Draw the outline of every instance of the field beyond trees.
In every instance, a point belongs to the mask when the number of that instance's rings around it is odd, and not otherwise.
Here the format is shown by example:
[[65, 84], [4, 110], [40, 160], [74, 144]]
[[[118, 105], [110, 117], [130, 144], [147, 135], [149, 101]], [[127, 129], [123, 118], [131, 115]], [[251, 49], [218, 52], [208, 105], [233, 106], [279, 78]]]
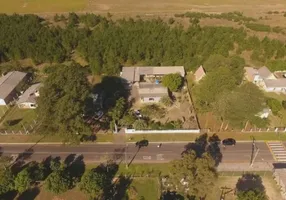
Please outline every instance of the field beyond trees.
[[85, 11], [94, 12], [128, 13], [175, 13], [188, 11], [221, 12], [221, 11], [226, 12], [235, 10], [252, 13], [254, 8], [258, 13], [261, 11], [277, 10], [281, 11], [286, 9], [285, 1], [281, 0], [255, 0], [251, 1], [229, 0], [182, 0], [178, 1], [170, 0], [147, 0], [143, 1], [133, 0], [124, 0], [119, 2], [115, 0], [50, 0], [13, 0], [9, 1], [0, 1], [0, 12], [9, 13], [31, 13], [68, 12], [72, 11], [77, 12]]

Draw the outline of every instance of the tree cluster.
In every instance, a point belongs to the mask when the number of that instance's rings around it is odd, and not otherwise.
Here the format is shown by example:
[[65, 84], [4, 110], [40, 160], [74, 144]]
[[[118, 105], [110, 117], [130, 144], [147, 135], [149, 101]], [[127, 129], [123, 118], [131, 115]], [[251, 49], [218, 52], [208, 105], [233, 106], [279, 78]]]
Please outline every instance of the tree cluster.
[[86, 100], [90, 91], [86, 76], [86, 71], [80, 66], [74, 64], [70, 66], [60, 65], [53, 67], [53, 71], [49, 74], [48, 78], [44, 81], [43, 86], [40, 90], [40, 96], [38, 100], [38, 107], [37, 111], [41, 125], [40, 128], [42, 132], [49, 134], [56, 133], [60, 133], [66, 141], [73, 142], [77, 142], [81, 134], [91, 133], [83, 118], [83, 116], [86, 110]]

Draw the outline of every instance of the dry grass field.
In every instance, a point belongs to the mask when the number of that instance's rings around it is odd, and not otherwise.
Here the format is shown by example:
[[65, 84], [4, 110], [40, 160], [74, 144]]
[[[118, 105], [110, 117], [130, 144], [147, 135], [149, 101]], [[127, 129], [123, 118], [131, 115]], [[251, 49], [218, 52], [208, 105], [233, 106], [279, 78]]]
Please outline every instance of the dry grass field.
[[282, 11], [286, 10], [286, 5], [284, 0], [251, 0], [253, 1], [245, 0], [146, 0], [142, 1], [138, 0], [14, 0], [6, 1], [2, 0], [0, 3], [0, 12], [11, 13], [17, 12], [18, 13], [32, 13], [67, 12], [72, 11], [79, 12], [88, 11], [100, 13], [100, 12], [121, 13], [146, 13], [144, 14], [153, 13], [176, 13], [190, 11], [215, 12], [242, 11], [251, 14], [272, 11]]

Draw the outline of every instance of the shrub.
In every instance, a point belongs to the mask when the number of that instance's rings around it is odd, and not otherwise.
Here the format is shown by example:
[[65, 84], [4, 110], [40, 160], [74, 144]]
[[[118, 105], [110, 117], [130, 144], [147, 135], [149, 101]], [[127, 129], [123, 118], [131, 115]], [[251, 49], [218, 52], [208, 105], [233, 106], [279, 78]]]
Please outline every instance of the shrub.
[[162, 82], [163, 86], [168, 87], [166, 88], [170, 88], [168, 89], [173, 92], [176, 91], [182, 86], [183, 80], [180, 74], [178, 73], [171, 73], [173, 74], [168, 74], [164, 76], [163, 75]]
[[145, 105], [141, 110], [142, 115], [145, 116], [158, 118], [162, 118], [165, 114], [165, 109], [162, 107], [156, 104], [148, 104], [150, 105]]

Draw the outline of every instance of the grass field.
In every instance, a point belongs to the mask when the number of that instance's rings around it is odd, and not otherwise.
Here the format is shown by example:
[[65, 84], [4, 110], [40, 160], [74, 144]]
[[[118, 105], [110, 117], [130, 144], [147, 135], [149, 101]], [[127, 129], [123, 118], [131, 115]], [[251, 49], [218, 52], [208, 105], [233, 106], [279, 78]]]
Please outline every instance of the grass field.
[[172, 13], [190, 11], [202, 11], [221, 12], [225, 12], [237, 10], [252, 13], [254, 9], [258, 11], [280, 11], [286, 9], [285, 0], [251, 0], [253, 1], [239, 0], [181, 0], [177, 1], [173, 0], [147, 0], [143, 1], [135, 0], [123, 0], [119, 1], [113, 0], [16, 0], [4, 1], [0, 1], [0, 12], [11, 13], [17, 12], [18, 13], [22, 13], [65, 12], [75, 11], [79, 12], [84, 11], [100, 12], [123, 13]]

